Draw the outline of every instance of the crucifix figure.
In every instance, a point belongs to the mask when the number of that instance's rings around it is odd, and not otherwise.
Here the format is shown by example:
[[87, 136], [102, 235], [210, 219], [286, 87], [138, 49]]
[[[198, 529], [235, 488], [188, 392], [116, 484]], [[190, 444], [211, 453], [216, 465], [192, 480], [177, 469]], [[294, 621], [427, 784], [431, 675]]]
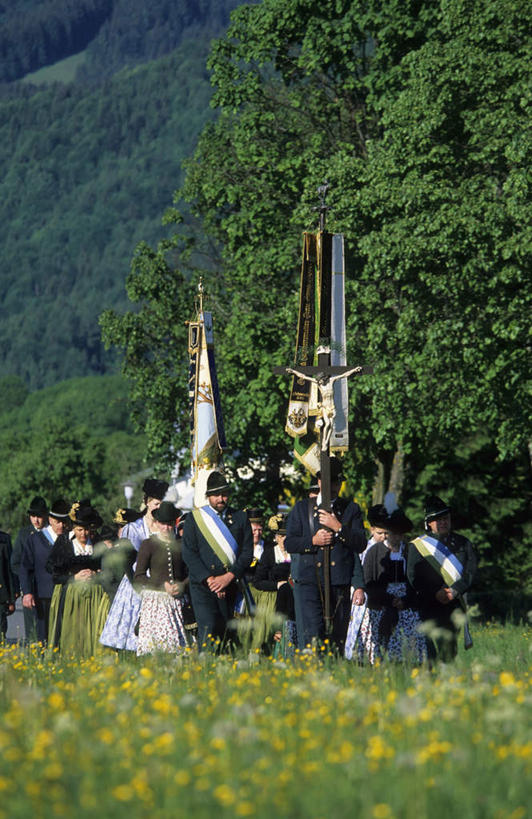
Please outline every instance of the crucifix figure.
[[363, 372], [363, 367], [357, 366], [332, 376], [327, 375], [327, 373], [321, 372], [315, 377], [290, 367], [286, 368], [285, 371], [310, 382], [316, 384], [320, 395], [320, 401], [318, 405], [319, 415], [316, 425], [320, 430], [321, 445], [320, 450], [327, 451], [329, 447], [333, 424], [336, 414], [336, 409], [334, 401], [334, 382], [340, 378], [348, 377], [353, 374], [359, 374]]

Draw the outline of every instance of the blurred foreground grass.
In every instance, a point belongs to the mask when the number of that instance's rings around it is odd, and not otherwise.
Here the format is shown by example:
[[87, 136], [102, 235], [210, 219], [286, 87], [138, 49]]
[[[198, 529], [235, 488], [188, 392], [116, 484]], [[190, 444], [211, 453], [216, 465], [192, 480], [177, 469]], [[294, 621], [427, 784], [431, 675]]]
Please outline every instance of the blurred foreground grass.
[[244, 658], [198, 656], [139, 658], [104, 654], [86, 661], [54, 657], [44, 659], [36, 649], [0, 646], [0, 819], [61, 816], [92, 817], [308, 817], [312, 819], [355, 816], [359, 819], [479, 817], [522, 819], [527, 816], [532, 772], [530, 633], [525, 627], [490, 625], [475, 628], [475, 649], [460, 653], [455, 663], [433, 670], [397, 667], [364, 668], [332, 658], [300, 657], [286, 664], [254, 655]]

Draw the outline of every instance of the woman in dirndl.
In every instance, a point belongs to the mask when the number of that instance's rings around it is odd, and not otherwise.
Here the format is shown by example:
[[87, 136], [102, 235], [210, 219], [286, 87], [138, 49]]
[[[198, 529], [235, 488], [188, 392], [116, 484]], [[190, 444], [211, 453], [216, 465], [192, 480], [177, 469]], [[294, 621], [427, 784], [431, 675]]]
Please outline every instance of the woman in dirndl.
[[140, 615], [138, 629], [137, 656], [158, 652], [177, 653], [183, 651], [187, 644], [185, 624], [183, 616], [183, 597], [188, 584], [187, 570], [182, 558], [181, 539], [175, 536], [175, 526], [182, 513], [171, 502], [165, 501], [153, 512], [155, 533], [143, 541], [139, 550], [134, 578], [134, 584], [141, 597]]
[[109, 608], [109, 600], [99, 581], [101, 557], [95, 555], [91, 535], [103, 522], [94, 507], [75, 503], [69, 513], [73, 524], [72, 531], [58, 536], [47, 560], [47, 568], [52, 575], [55, 585], [50, 608], [49, 633], [49, 644], [51, 648], [58, 648], [62, 654], [73, 654], [85, 657], [94, 656], [99, 646], [98, 639], [106, 619]]
[[[123, 576], [116, 593], [104, 628], [100, 637], [100, 642], [111, 649], [137, 652], [137, 638], [136, 629], [139, 617], [141, 601], [131, 582], [132, 578], [126, 571]], [[129, 509], [119, 509], [113, 521], [120, 526], [119, 537], [130, 541], [137, 553], [140, 549], [141, 543], [155, 531], [154, 513], [161, 503], [169, 486], [167, 482], [148, 477], [143, 483], [143, 512], [139, 513]]]
[[426, 660], [426, 642], [418, 628], [421, 622], [416, 606], [416, 595], [406, 580], [406, 544], [402, 537], [412, 529], [412, 524], [401, 509], [396, 509], [389, 515], [385, 525], [388, 532], [384, 541], [375, 543], [366, 554], [363, 567], [367, 597], [367, 608], [360, 627], [357, 644], [357, 656], [359, 661], [374, 664], [378, 661], [386, 660], [419, 664]]
[[269, 519], [268, 528], [273, 537], [273, 544], [266, 544], [255, 571], [252, 592], [257, 604], [255, 616], [255, 631], [252, 647], [272, 650], [268, 640], [273, 639], [273, 656], [290, 656], [295, 652], [296, 640], [294, 600], [291, 582], [291, 556], [285, 548], [287, 514], [279, 513]]
[[104, 578], [104, 586], [118, 582], [110, 597], [111, 605], [99, 642], [106, 647], [118, 650], [137, 651], [137, 638], [135, 631], [140, 609], [140, 598], [133, 588], [132, 583], [137, 555], [137, 551], [129, 539], [124, 536], [126, 525], [138, 519], [139, 511], [127, 508], [120, 508], [116, 511], [113, 522], [117, 527], [117, 539], [112, 540], [112, 548], [102, 559], [102, 574]]

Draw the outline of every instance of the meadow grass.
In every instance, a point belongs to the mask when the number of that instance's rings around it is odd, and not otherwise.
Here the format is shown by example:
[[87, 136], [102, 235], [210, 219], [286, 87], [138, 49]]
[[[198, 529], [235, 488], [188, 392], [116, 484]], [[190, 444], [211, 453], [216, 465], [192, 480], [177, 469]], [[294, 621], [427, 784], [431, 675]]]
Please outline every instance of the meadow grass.
[[526, 627], [491, 625], [475, 628], [475, 647], [469, 653], [461, 650], [455, 662], [432, 670], [384, 665], [371, 670], [327, 655], [298, 657], [292, 662], [280, 662], [254, 654], [239, 657], [200, 655], [192, 651], [183, 656], [143, 658], [103, 654], [85, 661], [42, 655], [36, 648], [0, 647], [0, 818], [68, 816], [93, 817], [309, 817], [313, 819], [354, 816], [358, 819], [480, 817], [523, 819], [528, 815], [529, 779], [532, 767], [530, 633]]
[[68, 83], [74, 81], [78, 67], [86, 60], [86, 51], [82, 51], [61, 60], [51, 65], [45, 66], [33, 72], [27, 74], [22, 78], [22, 82], [40, 85], [57, 82]]

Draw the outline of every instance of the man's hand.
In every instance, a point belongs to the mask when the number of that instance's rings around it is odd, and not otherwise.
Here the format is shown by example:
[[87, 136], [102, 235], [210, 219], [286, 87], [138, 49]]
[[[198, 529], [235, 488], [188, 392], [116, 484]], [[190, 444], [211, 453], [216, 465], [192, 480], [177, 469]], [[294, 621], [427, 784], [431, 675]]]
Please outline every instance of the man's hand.
[[31, 608], [35, 607], [35, 605], [34, 596], [30, 593], [23, 595], [22, 602], [22, 604], [24, 608]]
[[323, 509], [318, 510], [319, 521], [320, 525], [332, 530], [334, 533], [338, 533], [341, 530], [342, 526], [334, 514], [327, 511]]
[[207, 585], [209, 589], [213, 592], [217, 594], [224, 591], [229, 584], [234, 580], [235, 576], [232, 572], [229, 571], [224, 574], [217, 576], [210, 576], [207, 580]]
[[314, 535], [312, 539], [313, 545], [320, 547], [330, 546], [332, 544], [334, 536], [332, 532], [327, 529], [319, 529]]
[[[446, 605], [453, 599], [451, 590], [446, 588], [442, 588], [437, 591], [435, 596], [437, 601], [442, 605]], [[451, 596], [447, 593], [450, 592]]]
[[456, 598], [457, 594], [453, 589], [452, 589], [448, 587], [445, 587], [444, 591], [445, 591], [448, 601], [450, 602]]
[[364, 594], [364, 590], [359, 588], [354, 591], [352, 600], [353, 604], [359, 606], [363, 605], [365, 596]]

